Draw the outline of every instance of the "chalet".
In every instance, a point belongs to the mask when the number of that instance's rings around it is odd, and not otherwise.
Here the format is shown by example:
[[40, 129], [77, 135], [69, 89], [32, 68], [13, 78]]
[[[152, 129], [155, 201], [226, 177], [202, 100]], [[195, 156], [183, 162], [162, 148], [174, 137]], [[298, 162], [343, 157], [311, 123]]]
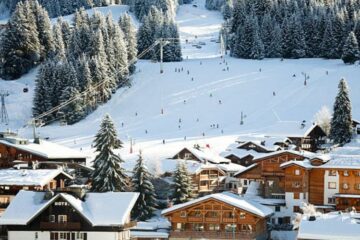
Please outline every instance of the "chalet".
[[304, 215], [301, 220], [298, 233], [297, 240], [333, 240], [338, 239], [355, 240], [359, 239], [360, 233], [360, 226], [359, 224], [360, 214], [355, 213], [353, 212], [349, 213], [331, 212], [333, 213], [324, 214], [317, 216], [310, 216]]
[[316, 124], [306, 124], [306, 121], [301, 122], [281, 121], [267, 128], [266, 133], [268, 135], [275, 136], [279, 136], [286, 137], [291, 140], [292, 144], [296, 146], [298, 150], [302, 149], [303, 150], [314, 152], [318, 149], [321, 144], [325, 143], [326, 134], [320, 126]]
[[359, 134], [360, 134], [360, 122], [356, 120], [353, 119], [352, 122], [352, 127], [354, 131], [354, 133]]
[[216, 165], [210, 164], [204, 164], [199, 167], [195, 172], [193, 176], [194, 191], [200, 195], [205, 195], [211, 193], [219, 192], [224, 191], [225, 186], [224, 185], [224, 181], [226, 177], [226, 173]]
[[241, 136], [236, 140], [237, 146], [234, 148], [222, 153], [221, 155], [226, 158], [231, 160], [234, 163], [239, 164], [244, 166], [248, 166], [252, 164], [252, 160], [259, 157], [275, 151], [286, 149], [290, 146], [291, 142], [290, 139], [281, 137], [256, 136]]
[[284, 150], [280, 151], [274, 152], [261, 157], [257, 158], [253, 160], [253, 164], [241, 171], [235, 174], [235, 177], [242, 179], [245, 179], [249, 181], [257, 181], [263, 183], [263, 191], [261, 195], [266, 198], [285, 198], [285, 173], [280, 165], [286, 162], [294, 160], [303, 160], [307, 157], [307, 153], [288, 150]]
[[66, 187], [68, 182], [74, 178], [67, 174], [60, 169], [44, 170], [26, 170], [4, 169], [0, 169], [0, 212], [3, 212], [10, 203], [14, 198], [17, 193], [22, 190], [42, 191], [46, 189], [51, 190], [62, 189]]
[[131, 240], [167, 240], [169, 236], [168, 231], [171, 225], [168, 221], [163, 221], [159, 222], [137, 222], [137, 224], [135, 227], [131, 228], [131, 233], [130, 231], [131, 236]]
[[130, 228], [137, 224], [130, 221], [130, 213], [139, 195], [138, 193], [120, 192], [94, 193], [88, 193], [84, 196], [66, 193], [41, 192], [27, 191], [20, 191], [13, 200], [0, 219], [0, 225], [8, 226], [8, 240], [31, 240], [35, 239], [42, 240], [92, 240], [105, 239], [130, 240]]
[[172, 159], [193, 160], [202, 163], [210, 163], [217, 164], [224, 163], [228, 163], [231, 161], [218, 155], [214, 153], [209, 150], [204, 149], [200, 150], [196, 148], [187, 148], [185, 147], [173, 156], [171, 159]]
[[223, 192], [209, 195], [181, 204], [176, 205], [162, 211], [162, 215], [166, 217], [171, 223], [171, 229], [169, 239], [258, 239], [267, 239], [268, 235], [267, 223], [270, 217], [274, 213], [271, 209], [267, 207], [229, 192]]
[[86, 162], [86, 155], [82, 153], [64, 146], [40, 139], [31, 140], [25, 139], [20, 138], [16, 136], [4, 136], [2, 139], [0, 134], [0, 167], [5, 168], [9, 167], [15, 164], [19, 161], [26, 162], [30, 163], [36, 161], [42, 162], [43, 161], [71, 162], [75, 162], [83, 164], [87, 163]]

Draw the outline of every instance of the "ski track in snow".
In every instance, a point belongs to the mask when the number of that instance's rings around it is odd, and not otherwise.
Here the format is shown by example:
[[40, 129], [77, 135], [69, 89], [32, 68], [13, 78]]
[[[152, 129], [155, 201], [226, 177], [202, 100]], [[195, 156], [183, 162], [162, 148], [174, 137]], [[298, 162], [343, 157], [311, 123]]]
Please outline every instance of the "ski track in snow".
[[[137, 64], [137, 72], [133, 77], [133, 87], [118, 90], [107, 104], [103, 105], [78, 124], [60, 127], [57, 123], [37, 130], [41, 136], [76, 149], [81, 149], [92, 156], [91, 144], [94, 136], [105, 113], [110, 113], [116, 124], [120, 138], [125, 142], [125, 147], [121, 151], [122, 157], [126, 159], [124, 168], [132, 169], [136, 157], [128, 152], [130, 139], [135, 141], [134, 154], [141, 149], [152, 170], [156, 173], [169, 166], [161, 166], [159, 160], [170, 157], [183, 147], [197, 143], [203, 146], [208, 143], [215, 152], [223, 151], [239, 134], [260, 132], [279, 121], [312, 121], [314, 114], [325, 104], [331, 109], [337, 92], [337, 84], [342, 77], [346, 78], [350, 87], [350, 95], [352, 102], [354, 119], [360, 119], [360, 99], [356, 97], [360, 94], [360, 67], [356, 65], [344, 65], [341, 60], [304, 59], [294, 60], [265, 59], [261, 61], [236, 59], [225, 56], [226, 66], [219, 54], [220, 49], [219, 44], [210, 40], [218, 37], [218, 33], [223, 20], [219, 12], [205, 10], [203, 0], [197, 0], [198, 9], [191, 5], [180, 6], [176, 20], [179, 24], [184, 58], [183, 62], [164, 64], [164, 74], [159, 73], [159, 64], [141, 60]], [[10, 96], [6, 98], [7, 108], [11, 122], [8, 126], [2, 124], [1, 129], [19, 130], [20, 135], [31, 137], [32, 130], [28, 127], [22, 128], [31, 117], [33, 89], [37, 68], [17, 81], [0, 81], [0, 89], [10, 92]], [[126, 6], [113, 6], [100, 9], [105, 13], [111, 11], [115, 20], [128, 10]], [[207, 43], [201, 49], [195, 48], [185, 40]], [[301, 72], [306, 72], [310, 77], [305, 87]], [[244, 125], [240, 125], [241, 110], [246, 116]], [[219, 129], [209, 128], [213, 124], [220, 124]], [[183, 68], [183, 72], [175, 72], [175, 68]], [[22, 92], [25, 87], [30, 88], [28, 93]], [[73, 16], [68, 16], [63, 19], [70, 20]], [[162, 144], [162, 139], [166, 139], [166, 145]], [[274, 90], [277, 96], [272, 96]], [[160, 114], [162, 108], [165, 114]], [[225, 69], [229, 65], [229, 72]]]

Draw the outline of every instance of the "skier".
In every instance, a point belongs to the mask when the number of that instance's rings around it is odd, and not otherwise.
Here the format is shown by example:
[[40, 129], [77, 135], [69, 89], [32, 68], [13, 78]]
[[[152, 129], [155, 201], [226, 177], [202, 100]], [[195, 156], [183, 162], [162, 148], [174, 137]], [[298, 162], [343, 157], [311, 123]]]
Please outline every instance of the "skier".
[[229, 67], [227, 67], [227, 71], [229, 71]]
[[183, 122], [182, 121], [180, 117], [179, 119], [179, 123]]
[[192, 76], [192, 81], [194, 81], [194, 78]]
[[202, 134], [203, 138], [205, 135], [204, 131]]
[[165, 139], [164, 138], [162, 142], [163, 142], [164, 145], [165, 143]]
[[183, 103], [186, 104], [186, 100], [184, 100]]
[[217, 123], [216, 128], [219, 128], [219, 124], [218, 125]]
[[200, 61], [200, 65], [202, 65], [202, 61]]
[[189, 70], [187, 70], [187, 74], [189, 75]]
[[223, 101], [219, 100], [219, 104], [222, 104], [222, 102]]
[[185, 142], [187, 139], [187, 137], [185, 135], [184, 138]]
[[274, 90], [273, 92], [273, 96], [276, 96], [276, 94]]
[[296, 77], [296, 74], [293, 74], [293, 77]]
[[183, 71], [183, 67], [182, 66], [181, 71]]
[[213, 96], [211, 92], [210, 95], [211, 98]]
[[123, 123], [122, 121], [121, 126], [124, 127], [124, 122]]
[[261, 70], [263, 69], [259, 68], [259, 72], [263, 71]]
[[137, 114], [139, 113], [135, 112], [135, 116], [139, 115]]
[[145, 130], [145, 134], [148, 134], [148, 132], [149, 131]]

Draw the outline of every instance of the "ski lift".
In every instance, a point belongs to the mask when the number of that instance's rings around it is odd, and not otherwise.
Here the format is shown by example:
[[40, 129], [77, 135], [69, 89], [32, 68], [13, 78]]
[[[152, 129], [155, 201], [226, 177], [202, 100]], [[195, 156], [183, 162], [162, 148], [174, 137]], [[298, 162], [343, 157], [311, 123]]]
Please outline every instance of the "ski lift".
[[26, 88], [23, 88], [23, 92], [26, 93], [29, 91], [28, 87], [24, 87]]
[[35, 121], [35, 125], [37, 128], [41, 127], [45, 125], [44, 121], [41, 119], [36, 119]]
[[112, 89], [112, 94], [115, 94], [116, 93], [116, 89]]

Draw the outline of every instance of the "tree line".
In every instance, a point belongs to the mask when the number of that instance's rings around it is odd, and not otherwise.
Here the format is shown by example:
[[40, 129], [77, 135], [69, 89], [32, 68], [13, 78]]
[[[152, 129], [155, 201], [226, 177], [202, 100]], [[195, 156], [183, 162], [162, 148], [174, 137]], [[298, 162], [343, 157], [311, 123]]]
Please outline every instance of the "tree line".
[[360, 0], [335, 0], [331, 1], [303, 0], [296, 0], [292, 1], [280, 0], [276, 1], [270, 0], [224, 0], [223, 9], [223, 13], [226, 20], [223, 26], [222, 32], [226, 39], [228, 49], [230, 49], [231, 55], [235, 57], [252, 59], [273, 58], [281, 57], [286, 58], [305, 58], [320, 57], [330, 59], [336, 59], [341, 58], [347, 63], [354, 63], [359, 57], [359, 49], [358, 42], [360, 39]]

